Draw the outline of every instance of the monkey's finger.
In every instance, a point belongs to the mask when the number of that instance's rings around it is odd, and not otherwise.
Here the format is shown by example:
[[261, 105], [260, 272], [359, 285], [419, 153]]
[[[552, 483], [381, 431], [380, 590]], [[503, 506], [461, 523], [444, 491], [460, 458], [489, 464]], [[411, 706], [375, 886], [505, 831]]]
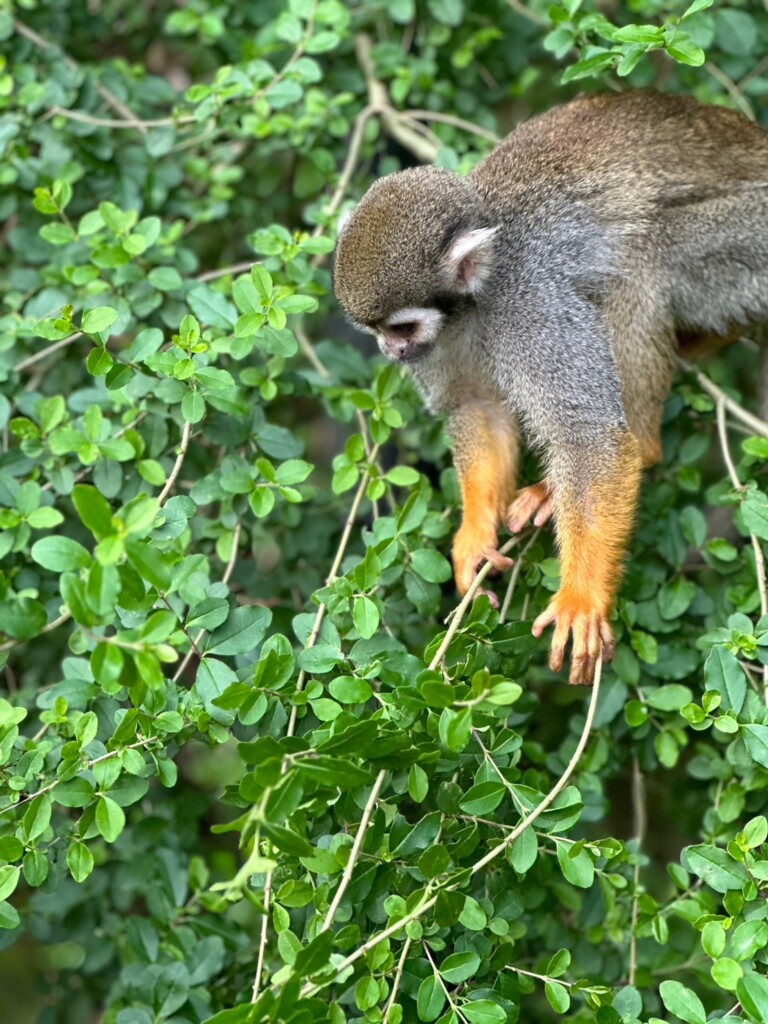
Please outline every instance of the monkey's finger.
[[485, 595], [488, 599], [493, 609], [498, 610], [500, 606], [499, 598], [494, 592], [480, 587], [475, 594], [475, 599], [481, 595]]
[[456, 586], [459, 593], [462, 597], [466, 594], [470, 587], [475, 576], [476, 572], [474, 564], [464, 559], [454, 559], [454, 571]]
[[583, 630], [580, 626], [580, 633], [583, 633], [583, 645], [574, 643], [574, 650], [569, 681], [573, 685], [593, 685], [596, 663], [600, 650], [601, 642], [598, 616], [581, 617], [584, 623]]
[[587, 653], [583, 658], [575, 659], [572, 660], [569, 681], [570, 685], [576, 685], [589, 686], [593, 684], [596, 661]]
[[603, 647], [602, 654], [604, 662], [609, 663], [613, 660], [616, 648], [615, 640], [611, 626], [605, 619], [601, 619], [599, 625], [599, 629]]
[[540, 527], [547, 523], [552, 518], [554, 510], [553, 501], [551, 497], [547, 497], [535, 514], [533, 522], [536, 527]]
[[481, 552], [484, 559], [491, 563], [494, 568], [500, 571], [508, 571], [514, 564], [513, 559], [503, 555], [498, 551], [491, 547], [484, 547]]
[[546, 610], [537, 617], [532, 626], [532, 634], [537, 638], [541, 636], [543, 632], [557, 617], [557, 609], [554, 604], [550, 604]]
[[570, 624], [564, 616], [560, 616], [557, 621], [550, 651], [549, 666], [552, 671], [557, 673], [561, 671], [565, 660], [565, 650], [568, 640], [570, 632]]
[[590, 657], [589, 650], [589, 639], [590, 617], [580, 614], [575, 616], [571, 624], [572, 638], [571, 666], [568, 680], [572, 684], [583, 684], [585, 674], [587, 674]]
[[537, 484], [521, 490], [509, 507], [507, 514], [507, 524], [510, 531], [514, 533], [520, 532], [531, 518], [548, 498], [549, 493], [545, 484]]

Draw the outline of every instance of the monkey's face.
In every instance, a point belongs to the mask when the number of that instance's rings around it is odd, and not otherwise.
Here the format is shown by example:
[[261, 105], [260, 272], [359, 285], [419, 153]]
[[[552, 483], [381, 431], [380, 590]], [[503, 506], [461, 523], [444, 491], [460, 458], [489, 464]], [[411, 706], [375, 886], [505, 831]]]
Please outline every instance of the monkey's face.
[[480, 196], [467, 181], [450, 172], [427, 166], [384, 177], [371, 188], [341, 229], [335, 257], [334, 288], [339, 301], [356, 327], [374, 335], [384, 356], [397, 362], [410, 363], [425, 359], [463, 315], [475, 308], [477, 296], [491, 266], [496, 228], [489, 226]]

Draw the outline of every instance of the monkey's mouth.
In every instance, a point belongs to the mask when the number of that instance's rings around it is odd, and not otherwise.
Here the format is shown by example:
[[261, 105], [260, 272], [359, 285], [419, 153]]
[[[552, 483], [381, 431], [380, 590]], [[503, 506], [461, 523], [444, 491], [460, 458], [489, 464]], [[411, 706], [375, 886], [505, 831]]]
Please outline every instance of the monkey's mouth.
[[382, 346], [384, 353], [390, 360], [402, 363], [412, 363], [417, 362], [425, 358], [433, 349], [433, 344], [428, 342], [423, 343], [415, 342], [407, 343], [390, 343]]

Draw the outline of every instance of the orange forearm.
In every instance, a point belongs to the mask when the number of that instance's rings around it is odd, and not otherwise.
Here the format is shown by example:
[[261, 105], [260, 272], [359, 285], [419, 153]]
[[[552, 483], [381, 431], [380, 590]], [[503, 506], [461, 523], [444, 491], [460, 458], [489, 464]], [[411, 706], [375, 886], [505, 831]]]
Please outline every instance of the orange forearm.
[[458, 589], [464, 594], [470, 585], [484, 550], [496, 548], [498, 528], [515, 488], [518, 445], [515, 430], [501, 410], [480, 405], [462, 410], [453, 418], [454, 458], [462, 494], [463, 508], [462, 526], [454, 541], [454, 562]]

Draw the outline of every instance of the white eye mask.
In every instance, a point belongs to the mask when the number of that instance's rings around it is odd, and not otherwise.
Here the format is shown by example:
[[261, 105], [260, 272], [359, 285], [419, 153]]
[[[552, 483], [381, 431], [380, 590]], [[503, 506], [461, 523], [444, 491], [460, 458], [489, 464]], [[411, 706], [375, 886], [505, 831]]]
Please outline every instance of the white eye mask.
[[397, 311], [387, 319], [387, 327], [396, 328], [403, 325], [410, 324], [416, 325], [413, 332], [413, 340], [421, 344], [430, 343], [437, 337], [444, 318], [444, 314], [434, 308], [408, 307]]

